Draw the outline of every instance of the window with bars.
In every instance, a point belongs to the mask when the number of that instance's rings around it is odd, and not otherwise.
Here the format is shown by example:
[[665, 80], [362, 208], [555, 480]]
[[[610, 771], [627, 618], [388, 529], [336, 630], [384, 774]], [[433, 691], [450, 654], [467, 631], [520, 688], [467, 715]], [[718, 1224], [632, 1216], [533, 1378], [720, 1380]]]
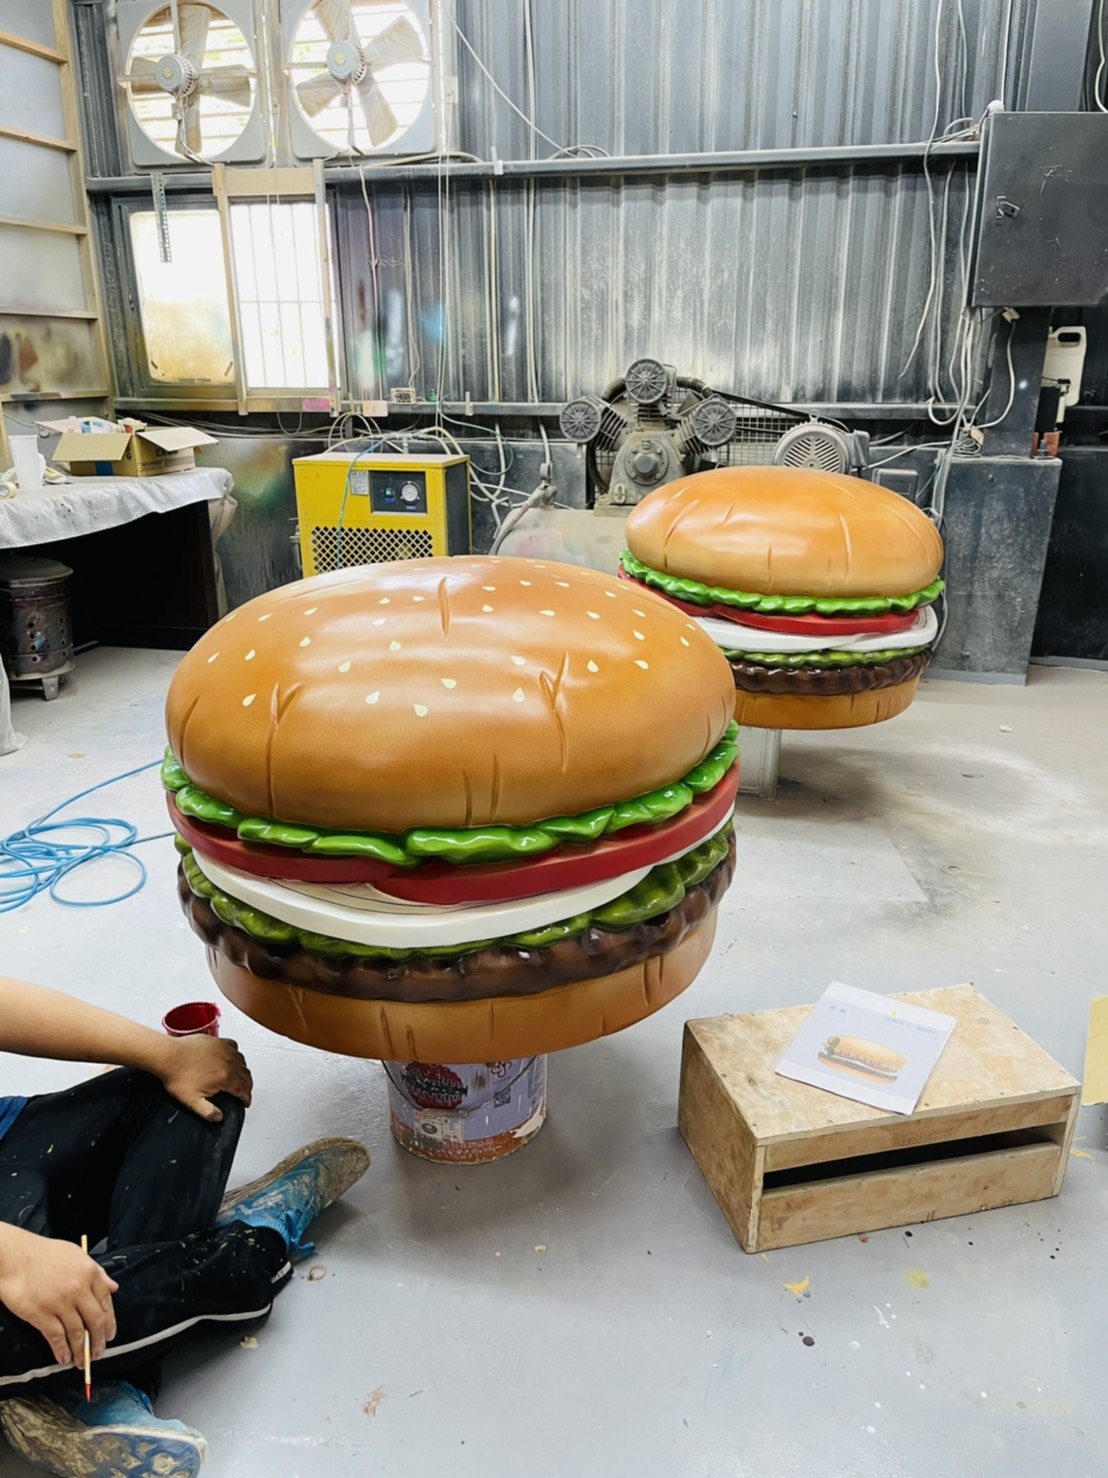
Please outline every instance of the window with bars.
[[260, 200], [230, 204], [231, 247], [240, 318], [244, 384], [249, 392], [281, 390], [324, 390], [329, 384], [325, 290], [317, 209], [312, 202]]

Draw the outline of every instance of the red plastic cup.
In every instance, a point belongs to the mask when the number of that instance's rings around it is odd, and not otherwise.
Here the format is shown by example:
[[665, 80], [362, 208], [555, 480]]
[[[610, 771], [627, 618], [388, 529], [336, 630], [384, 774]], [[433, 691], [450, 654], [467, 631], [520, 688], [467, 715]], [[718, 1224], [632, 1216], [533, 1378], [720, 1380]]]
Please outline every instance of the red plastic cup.
[[211, 1002], [191, 1002], [173, 1008], [163, 1017], [162, 1025], [165, 1032], [172, 1037], [177, 1038], [199, 1035], [218, 1037], [221, 1014], [219, 1007]]

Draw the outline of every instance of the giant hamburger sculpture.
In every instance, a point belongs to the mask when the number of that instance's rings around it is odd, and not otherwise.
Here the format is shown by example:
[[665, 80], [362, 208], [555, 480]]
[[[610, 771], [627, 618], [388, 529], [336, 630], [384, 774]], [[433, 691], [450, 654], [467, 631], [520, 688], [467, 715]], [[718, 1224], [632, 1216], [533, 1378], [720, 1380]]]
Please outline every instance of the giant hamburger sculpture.
[[434, 1096], [441, 1078], [419, 1064], [491, 1062], [568, 1047], [633, 1024], [689, 986], [711, 949], [718, 900], [730, 881], [734, 860], [731, 814], [737, 782], [732, 676], [715, 643], [684, 613], [602, 573], [523, 560], [473, 557], [396, 562], [316, 577], [267, 593], [224, 618], [184, 657], [166, 702], [169, 745], [163, 776], [180, 849], [180, 900], [222, 990], [249, 1015], [274, 1031], [331, 1051], [414, 1063], [422, 1093]]
[[932, 521], [904, 497], [860, 479], [807, 469], [748, 467], [719, 469], [677, 480], [648, 495], [629, 515], [621, 573], [626, 580], [662, 595], [716, 641], [732, 667], [738, 723], [753, 727], [803, 729], [854, 727], [894, 717], [911, 703], [939, 630], [932, 603], [941, 593], [942, 542]]

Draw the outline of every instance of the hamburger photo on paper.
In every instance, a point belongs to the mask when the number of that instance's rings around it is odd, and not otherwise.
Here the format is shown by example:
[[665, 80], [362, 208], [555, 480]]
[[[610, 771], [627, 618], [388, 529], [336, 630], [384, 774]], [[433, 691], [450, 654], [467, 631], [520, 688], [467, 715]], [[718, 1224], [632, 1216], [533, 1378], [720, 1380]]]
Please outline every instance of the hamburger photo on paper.
[[825, 1043], [817, 1059], [825, 1065], [856, 1077], [893, 1084], [908, 1060], [903, 1054], [874, 1041], [853, 1036], [831, 1036]]
[[943, 544], [934, 523], [910, 501], [889, 490], [854, 477], [781, 467], [742, 467], [703, 472], [670, 483], [648, 495], [629, 514], [621, 573], [626, 580], [657, 593], [694, 618], [722, 649], [733, 671], [738, 722], [754, 727], [808, 729], [854, 727], [894, 717], [910, 704], [940, 628], [933, 605], [942, 591]]
[[720, 650], [684, 612], [604, 573], [518, 559], [473, 557], [384, 563], [300, 581], [255, 599], [216, 624], [184, 659], [169, 688], [164, 780], [181, 856], [179, 897], [222, 989], [246, 1012], [282, 1034], [352, 1056], [478, 1062], [553, 1050], [622, 1028], [664, 1004], [691, 983], [711, 948], [716, 907], [735, 867], [731, 816], [738, 781], [732, 680]]

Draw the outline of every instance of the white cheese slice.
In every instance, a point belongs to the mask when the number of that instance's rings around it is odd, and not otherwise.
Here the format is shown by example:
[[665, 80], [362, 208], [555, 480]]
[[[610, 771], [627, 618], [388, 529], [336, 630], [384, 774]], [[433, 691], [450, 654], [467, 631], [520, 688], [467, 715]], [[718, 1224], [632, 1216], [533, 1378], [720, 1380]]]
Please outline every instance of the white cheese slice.
[[831, 650], [849, 652], [896, 651], [920, 647], [932, 643], [938, 632], [938, 620], [932, 607], [928, 606], [917, 612], [913, 625], [905, 631], [822, 636], [818, 633], [789, 633], [763, 630], [745, 625], [741, 622], [708, 617], [696, 619], [699, 626], [722, 648], [755, 653], [778, 654], [806, 653]]

